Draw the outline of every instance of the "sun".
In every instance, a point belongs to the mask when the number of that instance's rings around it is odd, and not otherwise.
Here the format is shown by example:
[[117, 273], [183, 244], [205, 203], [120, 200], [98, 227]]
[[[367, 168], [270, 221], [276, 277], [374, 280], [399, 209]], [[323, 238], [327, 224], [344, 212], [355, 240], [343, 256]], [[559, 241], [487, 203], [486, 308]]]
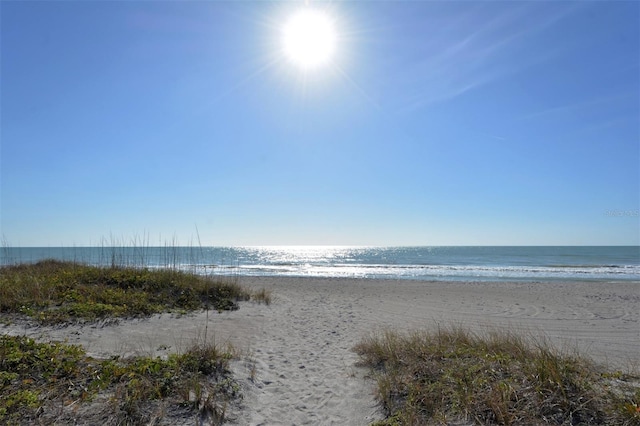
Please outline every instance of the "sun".
[[284, 55], [296, 66], [306, 71], [319, 68], [329, 63], [335, 52], [337, 35], [331, 18], [324, 12], [317, 9], [307, 8], [296, 11], [286, 22], [282, 31]]

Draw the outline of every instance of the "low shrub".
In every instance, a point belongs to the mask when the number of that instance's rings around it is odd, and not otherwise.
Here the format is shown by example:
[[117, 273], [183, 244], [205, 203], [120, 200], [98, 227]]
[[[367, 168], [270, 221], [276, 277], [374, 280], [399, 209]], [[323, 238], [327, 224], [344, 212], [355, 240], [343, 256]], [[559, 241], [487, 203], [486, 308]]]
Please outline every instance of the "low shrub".
[[222, 423], [227, 405], [240, 396], [239, 387], [230, 375], [229, 362], [232, 357], [231, 353], [210, 344], [195, 345], [184, 353], [171, 355], [166, 359], [146, 357], [123, 359], [116, 357], [106, 360], [89, 358], [80, 346], [57, 343], [40, 343], [26, 337], [0, 336], [0, 423], [25, 425], [36, 424], [45, 424], [63, 419], [69, 424], [82, 419], [77, 417], [83, 415], [64, 408], [76, 405], [89, 404], [99, 395], [109, 395], [108, 417], [116, 424], [148, 424], [157, 413], [149, 407], [157, 401], [183, 408], [199, 417], [206, 416], [215, 424]]

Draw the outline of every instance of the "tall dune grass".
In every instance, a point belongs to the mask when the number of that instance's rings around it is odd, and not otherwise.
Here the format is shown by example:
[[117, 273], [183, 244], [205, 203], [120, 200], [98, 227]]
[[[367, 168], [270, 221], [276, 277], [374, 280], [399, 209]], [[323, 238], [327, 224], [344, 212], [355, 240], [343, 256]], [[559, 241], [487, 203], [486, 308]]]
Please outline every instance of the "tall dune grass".
[[54, 260], [47, 260], [32, 264], [19, 264], [0, 268], [0, 312], [27, 315], [41, 322], [48, 323], [64, 322], [73, 319], [86, 319], [90, 320], [109, 317], [132, 317], [168, 311], [187, 311], [199, 309], [234, 310], [238, 308], [237, 301], [250, 299], [250, 294], [233, 280], [193, 274], [172, 269], [152, 269], [120, 266], [100, 267]]
[[377, 383], [377, 396], [388, 417], [377, 425], [412, 425], [445, 424], [452, 421], [463, 421], [486, 425], [640, 425], [640, 377], [607, 372], [585, 358], [560, 353], [544, 341], [535, 341], [508, 333], [498, 332], [479, 335], [459, 328], [409, 334], [386, 332], [366, 339], [356, 346], [355, 350], [361, 357], [363, 364], [371, 368]]

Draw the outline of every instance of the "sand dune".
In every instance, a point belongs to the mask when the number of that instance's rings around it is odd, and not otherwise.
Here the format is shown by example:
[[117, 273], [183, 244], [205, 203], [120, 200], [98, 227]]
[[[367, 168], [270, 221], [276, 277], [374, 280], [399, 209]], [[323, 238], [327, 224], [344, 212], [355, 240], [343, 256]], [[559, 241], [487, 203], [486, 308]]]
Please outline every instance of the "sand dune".
[[117, 324], [99, 324], [58, 328], [2, 326], [0, 331], [80, 343], [93, 355], [132, 354], [160, 355], [185, 348], [195, 339], [216, 338], [217, 343], [230, 342], [244, 354], [234, 365], [236, 375], [241, 381], [245, 396], [241, 405], [232, 412], [233, 423], [257, 425], [365, 425], [381, 416], [373, 396], [373, 383], [365, 378], [366, 371], [356, 367], [357, 356], [350, 350], [360, 339], [370, 333], [384, 329], [406, 330], [461, 325], [480, 331], [499, 328], [547, 338], [557, 346], [569, 350], [575, 349], [601, 363], [624, 369], [640, 366], [640, 283], [569, 282], [565, 283], [476, 283], [307, 278], [242, 278], [239, 283], [248, 287], [272, 289], [274, 300], [270, 306], [245, 303], [239, 311], [207, 314], [201, 313], [179, 317], [167, 314], [148, 319], [124, 321]]

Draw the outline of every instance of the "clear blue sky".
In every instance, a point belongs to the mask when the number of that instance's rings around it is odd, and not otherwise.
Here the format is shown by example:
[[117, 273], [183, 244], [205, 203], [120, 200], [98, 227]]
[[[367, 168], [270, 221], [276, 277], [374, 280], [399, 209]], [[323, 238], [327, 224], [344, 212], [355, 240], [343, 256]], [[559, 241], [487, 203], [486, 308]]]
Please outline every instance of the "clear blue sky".
[[151, 244], [174, 239], [188, 245], [199, 235], [203, 245], [640, 245], [640, 3], [635, 1], [572, 2], [342, 1], [310, 4], [329, 10], [339, 35], [336, 55], [327, 67], [305, 73], [283, 58], [280, 33], [286, 19], [302, 2], [199, 1], [1, 2], [1, 233], [11, 246], [95, 245], [103, 237], [124, 240], [145, 234]]

